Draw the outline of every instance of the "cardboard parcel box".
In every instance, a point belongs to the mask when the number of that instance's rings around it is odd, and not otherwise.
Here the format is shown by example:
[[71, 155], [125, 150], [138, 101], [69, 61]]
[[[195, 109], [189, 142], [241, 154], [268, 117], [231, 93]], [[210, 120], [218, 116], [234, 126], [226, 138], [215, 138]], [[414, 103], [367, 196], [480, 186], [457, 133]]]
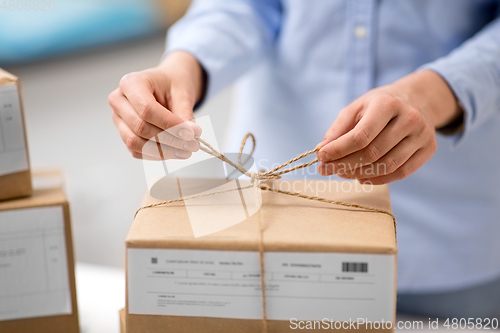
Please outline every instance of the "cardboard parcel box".
[[124, 333], [126, 332], [125, 323], [125, 309], [121, 309], [119, 312], [120, 328], [120, 333]]
[[[263, 307], [260, 274], [260, 237], [259, 224], [263, 225], [263, 237], [266, 295], [266, 312], [269, 332], [291, 332], [298, 328], [315, 327], [319, 332], [327, 328], [348, 331], [350, 321], [358, 323], [355, 330], [372, 331], [391, 331], [395, 318], [396, 282], [396, 255], [397, 251], [394, 220], [387, 214], [328, 204], [262, 190], [262, 205], [253, 215], [238, 224], [203, 237], [194, 237], [192, 223], [193, 216], [204, 216], [206, 225], [215, 224], [236, 209], [237, 204], [231, 205], [218, 197], [227, 193], [192, 200], [143, 209], [138, 213], [126, 239], [127, 255], [127, 287], [126, 328], [128, 333], [149, 332], [242, 332], [261, 332], [263, 327]], [[274, 188], [294, 191], [299, 193], [368, 206], [391, 211], [388, 187], [360, 185], [356, 182], [300, 181], [278, 181], [273, 184]], [[242, 199], [254, 196], [253, 188], [241, 194]], [[143, 205], [161, 201], [147, 195]]]
[[61, 188], [36, 189], [31, 197], [20, 199], [0, 202], [0, 333], [79, 333], [75, 283], [73, 251], [70, 220], [69, 205]]
[[22, 105], [20, 95], [20, 87], [18, 78], [0, 69], [0, 200], [3, 200], [27, 196], [32, 194], [32, 188], [26, 139], [24, 122]]

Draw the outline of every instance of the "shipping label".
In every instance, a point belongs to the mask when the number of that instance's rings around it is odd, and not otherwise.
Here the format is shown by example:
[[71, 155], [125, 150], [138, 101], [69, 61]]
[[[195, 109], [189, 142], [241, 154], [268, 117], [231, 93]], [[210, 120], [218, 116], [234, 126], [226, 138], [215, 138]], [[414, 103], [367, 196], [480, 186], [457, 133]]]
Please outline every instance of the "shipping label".
[[7, 320], [67, 314], [72, 314], [71, 295], [70, 291], [66, 247], [63, 210], [61, 206], [19, 209], [0, 212], [0, 320]]
[[[209, 317], [247, 319], [262, 319], [262, 299], [259, 254], [255, 252], [161, 249], [138, 249], [132, 248], [127, 251], [129, 313], [135, 314]], [[360, 318], [374, 321], [383, 320], [393, 321], [395, 309], [395, 256], [379, 254], [265, 252], [265, 276], [267, 317], [271, 320], [288, 320], [295, 318], [302, 320], [321, 320], [327, 317], [340, 322]]]
[[20, 98], [17, 85], [12, 84], [0, 86], [0, 176], [4, 175], [29, 170], [28, 159], [24, 128], [24, 124], [22, 116]]

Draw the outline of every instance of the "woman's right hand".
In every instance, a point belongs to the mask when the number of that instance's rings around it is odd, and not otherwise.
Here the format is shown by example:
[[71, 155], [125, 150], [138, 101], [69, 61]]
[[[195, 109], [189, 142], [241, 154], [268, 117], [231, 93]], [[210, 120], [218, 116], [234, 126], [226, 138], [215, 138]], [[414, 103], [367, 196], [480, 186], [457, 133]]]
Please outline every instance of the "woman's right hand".
[[194, 138], [201, 136], [201, 128], [194, 123], [193, 108], [196, 103], [202, 96], [204, 89], [203, 69], [197, 60], [189, 53], [182, 51], [175, 51], [168, 55], [166, 59], [157, 67], [125, 75], [121, 80], [118, 88], [109, 95], [108, 100], [113, 110], [112, 117], [122, 139], [131, 153], [136, 158], [156, 160], [165, 159], [188, 159], [191, 154], [199, 149], [199, 142]]

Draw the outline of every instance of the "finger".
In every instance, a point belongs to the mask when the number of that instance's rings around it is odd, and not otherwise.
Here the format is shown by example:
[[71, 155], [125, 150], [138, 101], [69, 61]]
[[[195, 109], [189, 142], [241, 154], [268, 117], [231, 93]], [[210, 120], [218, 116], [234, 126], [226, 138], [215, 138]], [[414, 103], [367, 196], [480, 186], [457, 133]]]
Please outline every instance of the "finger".
[[333, 141], [325, 145], [320, 151], [319, 157], [322, 162], [327, 162], [339, 159], [367, 147], [379, 134], [386, 126], [392, 118], [396, 115], [394, 107], [387, 107], [383, 104], [377, 102], [369, 106], [359, 121], [352, 130]]
[[193, 109], [195, 102], [193, 98], [193, 94], [189, 93], [184, 87], [180, 87], [176, 84], [172, 84], [170, 94], [171, 94], [170, 99], [169, 105], [171, 112], [179, 117], [184, 120], [189, 121], [188, 125], [189, 124], [193, 130], [196, 137], [200, 137], [202, 132], [201, 127], [196, 124], [195, 119], [193, 113]]
[[141, 119], [134, 110], [126, 98], [122, 94], [118, 93], [117, 94], [112, 96], [110, 95], [109, 101], [115, 112], [136, 135], [146, 140], [150, 140], [156, 137], [158, 138], [160, 143], [180, 149], [182, 149], [194, 152], [199, 149], [199, 142], [196, 140], [187, 141], [179, 138]]
[[332, 163], [330, 163], [320, 162], [318, 169], [319, 174], [323, 176], [327, 176], [335, 174], [335, 171], [333, 166]]
[[120, 133], [122, 139], [131, 153], [135, 156], [148, 156], [148, 159], [158, 160], [171, 159], [187, 159], [193, 154], [188, 151], [167, 146], [150, 140], [146, 140], [136, 135], [117, 114], [113, 112], [113, 120]]
[[353, 170], [342, 170], [343, 165], [339, 165], [337, 170], [339, 177], [343, 178], [354, 179], [371, 178], [384, 175], [387, 175], [394, 172], [406, 162], [415, 152], [421, 148], [416, 137], [407, 137], [376, 162], [374, 163], [358, 167]]
[[168, 110], [155, 99], [153, 88], [148, 84], [146, 79], [137, 76], [133, 74], [128, 74], [121, 79], [120, 84], [120, 88], [124, 95], [140, 118], [149, 123], [163, 130], [171, 129], [169, 132], [175, 136], [187, 141], [193, 140], [195, 135], [193, 130], [188, 121], [182, 119]]
[[[362, 166], [372, 164], [376, 162], [384, 156], [392, 149], [398, 145], [401, 141], [407, 137], [407, 131], [402, 120], [398, 116], [397, 118], [392, 119], [379, 135], [365, 148], [339, 159], [332, 163], [333, 167], [333, 173], [337, 173], [337, 171], [341, 170], [345, 172], [359, 168]], [[416, 144], [417, 140], [412, 140]]]
[[162, 160], [175, 159], [186, 159], [192, 156], [192, 152], [185, 150], [181, 149], [177, 149], [173, 147], [162, 144], [154, 140], [146, 140], [145, 142], [141, 142], [142, 145], [141, 154], [151, 156], [153, 156]]
[[[131, 137], [134, 135], [133, 133], [118, 115], [114, 112], [113, 111], [112, 116], [113, 121], [119, 132], [120, 136], [126, 145], [128, 146], [127, 142], [131, 141]], [[134, 151], [129, 149], [134, 158], [140, 159], [155, 160], [161, 160], [161, 158], [154, 156], [150, 156], [144, 155], [138, 151]]]
[[186, 150], [192, 152], [198, 151], [200, 147], [200, 143], [196, 140], [185, 141], [171, 134], [167, 131], [163, 131], [157, 134], [157, 136], [153, 137], [152, 140], [165, 145], [180, 149]]
[[159, 133], [163, 132], [163, 130], [141, 119], [130, 104], [126, 97], [122, 93], [118, 93], [113, 97], [110, 96], [109, 101], [113, 109], [116, 113], [134, 133], [143, 138], [147, 140], [152, 138]]
[[331, 141], [335, 140], [349, 131], [356, 125], [356, 119], [358, 112], [362, 109], [362, 104], [357, 100], [346, 107], [340, 111], [338, 116], [336, 119], [327, 131], [322, 142], [315, 147], [322, 147]]
[[400, 167], [394, 172], [387, 175], [377, 177], [361, 179], [358, 181], [363, 184], [366, 183], [370, 183], [374, 185], [379, 185], [386, 184], [407, 178], [410, 175], [416, 171], [426, 163], [430, 159], [433, 154], [432, 149], [424, 148], [419, 150], [409, 159]]
[[132, 156], [137, 159], [147, 160], [152, 161], [161, 161], [161, 159], [152, 157], [150, 156], [144, 155], [140, 153], [133, 151], [135, 152], [131, 152]]

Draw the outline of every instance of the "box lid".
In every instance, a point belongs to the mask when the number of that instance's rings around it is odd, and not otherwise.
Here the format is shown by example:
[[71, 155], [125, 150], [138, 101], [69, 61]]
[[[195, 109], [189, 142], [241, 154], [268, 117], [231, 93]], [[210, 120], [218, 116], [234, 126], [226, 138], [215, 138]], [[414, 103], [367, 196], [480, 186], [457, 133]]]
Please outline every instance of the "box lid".
[[[263, 226], [263, 238], [265, 251], [308, 252], [340, 252], [392, 254], [397, 252], [395, 226], [392, 217], [386, 214], [319, 202], [268, 191], [262, 191], [262, 206], [256, 213], [242, 222], [228, 228], [206, 236], [195, 238], [190, 224], [185, 202], [143, 209], [137, 215], [126, 239], [127, 248], [168, 248], [246, 251], [257, 251], [260, 239], [259, 228], [259, 219]], [[363, 185], [356, 182], [301, 181], [277, 181], [273, 185], [276, 189], [288, 182], [288, 187], [299, 193], [391, 211], [388, 187]], [[224, 204], [215, 195], [206, 198], [204, 203], [220, 214], [224, 214], [232, 208]], [[162, 201], [146, 195], [143, 205]], [[214, 223], [213, 213], [206, 223]], [[326, 190], [318, 191], [319, 185]]]
[[4, 201], [0, 202], [0, 211], [16, 209], [59, 205], [68, 203], [62, 188], [48, 188], [46, 189], [38, 189], [34, 191], [32, 196], [23, 198]]
[[0, 68], [0, 85], [12, 84], [17, 83], [18, 79], [17, 77], [11, 74]]

